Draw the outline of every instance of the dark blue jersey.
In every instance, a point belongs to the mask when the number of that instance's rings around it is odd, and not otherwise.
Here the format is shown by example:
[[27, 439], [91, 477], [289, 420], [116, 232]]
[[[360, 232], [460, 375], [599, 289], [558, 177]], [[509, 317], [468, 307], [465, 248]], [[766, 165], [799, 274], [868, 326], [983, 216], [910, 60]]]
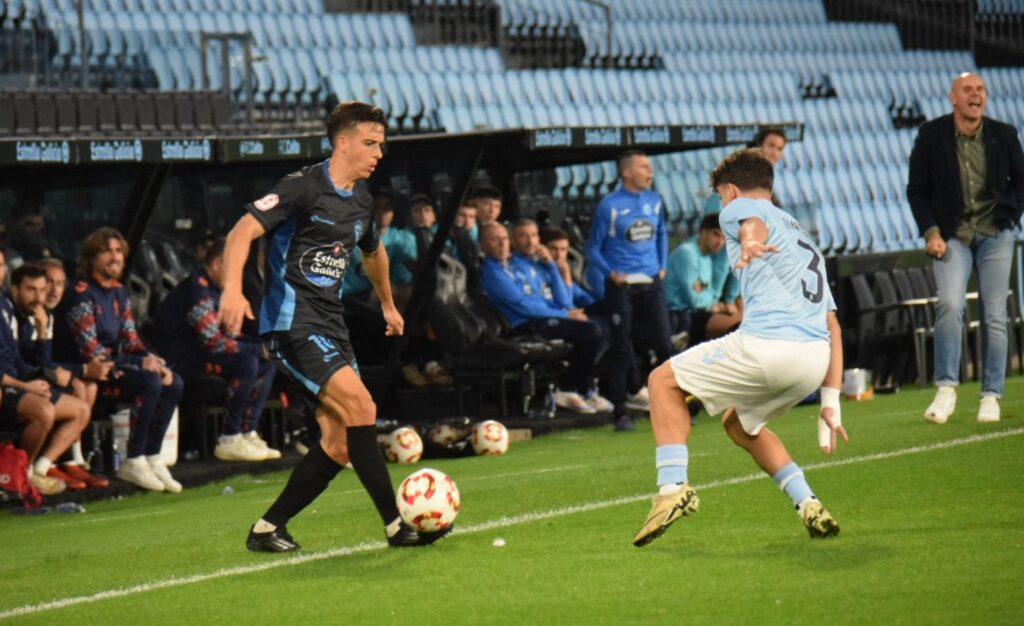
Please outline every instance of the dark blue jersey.
[[332, 337], [346, 332], [343, 325], [342, 286], [352, 252], [357, 245], [364, 252], [374, 252], [380, 244], [373, 218], [372, 198], [364, 183], [357, 183], [351, 192], [335, 188], [327, 173], [329, 161], [303, 168], [283, 178], [267, 195], [244, 207], [268, 232], [267, 262], [268, 266], [264, 299], [259, 313], [261, 334], [298, 329], [322, 331]]
[[38, 370], [27, 363], [21, 358], [18, 342], [18, 322], [13, 305], [6, 296], [0, 293], [0, 317], [3, 321], [0, 325], [0, 380], [5, 374], [20, 380], [29, 380]]

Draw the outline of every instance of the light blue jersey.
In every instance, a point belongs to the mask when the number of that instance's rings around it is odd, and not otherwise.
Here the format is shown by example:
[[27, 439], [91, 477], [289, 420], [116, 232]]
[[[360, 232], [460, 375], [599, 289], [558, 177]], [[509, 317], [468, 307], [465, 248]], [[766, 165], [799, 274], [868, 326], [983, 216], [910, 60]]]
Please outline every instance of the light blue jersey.
[[[722, 210], [720, 217], [721, 226], [726, 235], [729, 263], [739, 280], [744, 309], [740, 332], [761, 338], [800, 341], [830, 340], [826, 319], [827, 312], [836, 308], [826, 277], [823, 255], [793, 217], [776, 207], [768, 200], [737, 198]], [[740, 258], [739, 230], [741, 221], [749, 218], [758, 218], [766, 224], [769, 233], [767, 243], [778, 248], [780, 252], [770, 252], [759, 258], [752, 259], [748, 266], [740, 270], [734, 269]]]

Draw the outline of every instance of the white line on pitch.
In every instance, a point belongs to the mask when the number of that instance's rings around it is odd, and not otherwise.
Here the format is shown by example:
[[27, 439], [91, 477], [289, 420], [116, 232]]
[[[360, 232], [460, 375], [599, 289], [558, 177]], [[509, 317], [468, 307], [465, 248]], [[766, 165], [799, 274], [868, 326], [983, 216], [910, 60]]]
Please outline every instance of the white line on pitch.
[[[109, 599], [119, 598], [157, 590], [176, 587], [239, 575], [251, 574], [287, 566], [296, 565], [387, 548], [386, 542], [375, 541], [280, 559], [257, 564], [230, 567], [203, 574], [171, 578], [133, 586], [12, 608], [0, 612], [0, 620]], [[470, 534], [612, 507], [647, 500], [651, 494], [641, 494], [501, 518], [457, 529], [452, 535]], [[825, 469], [858, 463], [875, 461], [966, 445], [1024, 434], [1024, 428], [1014, 428], [896, 450], [804, 465], [804, 470]], [[759, 472], [693, 486], [704, 490], [766, 479], [767, 475]]]

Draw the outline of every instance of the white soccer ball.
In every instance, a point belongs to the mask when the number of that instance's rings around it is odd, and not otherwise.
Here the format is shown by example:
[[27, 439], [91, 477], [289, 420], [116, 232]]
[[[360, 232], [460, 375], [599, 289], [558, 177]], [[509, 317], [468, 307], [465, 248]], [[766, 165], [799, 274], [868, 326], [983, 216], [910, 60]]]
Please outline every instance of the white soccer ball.
[[388, 435], [385, 448], [386, 456], [389, 461], [404, 464], [411, 464], [416, 462], [421, 458], [423, 451], [423, 443], [418, 433], [410, 427], [400, 427]]
[[505, 426], [495, 420], [487, 420], [476, 424], [473, 428], [471, 436], [471, 444], [476, 454], [495, 456], [504, 454], [509, 448], [509, 434]]
[[427, 431], [426, 438], [431, 444], [442, 447], [448, 446], [459, 440], [463, 435], [463, 431], [449, 424], [436, 424]]
[[437, 470], [425, 468], [413, 473], [403, 480], [396, 494], [396, 500], [402, 520], [417, 531], [428, 532], [436, 532], [448, 528], [453, 522], [460, 509], [461, 503], [460, 493], [455, 483], [449, 476]]

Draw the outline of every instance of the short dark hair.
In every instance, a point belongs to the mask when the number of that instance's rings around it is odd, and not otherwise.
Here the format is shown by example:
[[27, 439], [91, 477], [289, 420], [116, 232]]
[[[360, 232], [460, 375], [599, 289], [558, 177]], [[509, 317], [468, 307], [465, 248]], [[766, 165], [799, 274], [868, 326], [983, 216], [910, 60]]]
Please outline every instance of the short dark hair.
[[377, 123], [387, 129], [387, 118], [383, 111], [374, 105], [356, 101], [346, 101], [338, 104], [329, 115], [327, 123], [327, 136], [332, 146], [334, 145], [334, 140], [337, 134], [354, 127], [359, 124], [368, 122]]
[[755, 137], [748, 147], [755, 148], [761, 148], [769, 135], [776, 135], [781, 137], [784, 143], [788, 142], [788, 139], [783, 129], [779, 128], [767, 128], [760, 131]]
[[110, 227], [100, 227], [88, 235], [83, 243], [78, 264], [78, 271], [81, 276], [88, 277], [92, 274], [93, 268], [92, 262], [97, 255], [108, 250], [110, 240], [117, 240], [121, 243], [125, 258], [129, 253], [129, 245], [126, 239], [117, 229]]
[[512, 230], [514, 231], [519, 229], [525, 226], [532, 225], [536, 227], [538, 225], [536, 221], [530, 218], [523, 217], [518, 219], [513, 223]]
[[566, 241], [570, 241], [570, 236], [565, 230], [555, 227], [547, 228], [541, 233], [541, 239], [544, 245], [547, 245], [552, 242], [565, 240]]
[[704, 216], [700, 222], [699, 231], [712, 230], [721, 230], [719, 215], [718, 213], [713, 213]]
[[20, 286], [24, 280], [42, 278], [46, 279], [46, 271], [36, 263], [25, 263], [13, 271], [11, 275], [11, 282], [12, 286]]
[[495, 187], [488, 185], [484, 185], [473, 191], [469, 198], [470, 201], [475, 201], [479, 199], [493, 199], [502, 200], [502, 193]]
[[211, 242], [204, 252], [202, 261], [205, 266], [209, 266], [213, 264], [213, 262], [224, 255], [226, 244], [226, 237], [218, 237]]
[[433, 208], [434, 204], [429, 195], [421, 193], [411, 196], [409, 205], [410, 211], [415, 209], [423, 205], [429, 205]]
[[620, 153], [616, 159], [617, 172], [621, 174], [627, 163], [637, 156], [646, 156], [645, 152], [639, 149], [628, 149]]
[[747, 148], [735, 151], [724, 158], [716, 167], [710, 176], [710, 183], [713, 190], [717, 190], [723, 184], [733, 184], [742, 191], [750, 191], [756, 189], [772, 190], [774, 178], [774, 169], [770, 161], [764, 157], [759, 148]]
[[64, 263], [60, 259], [52, 257], [45, 257], [36, 262], [38, 265], [45, 270], [48, 268], [57, 268], [65, 271]]

